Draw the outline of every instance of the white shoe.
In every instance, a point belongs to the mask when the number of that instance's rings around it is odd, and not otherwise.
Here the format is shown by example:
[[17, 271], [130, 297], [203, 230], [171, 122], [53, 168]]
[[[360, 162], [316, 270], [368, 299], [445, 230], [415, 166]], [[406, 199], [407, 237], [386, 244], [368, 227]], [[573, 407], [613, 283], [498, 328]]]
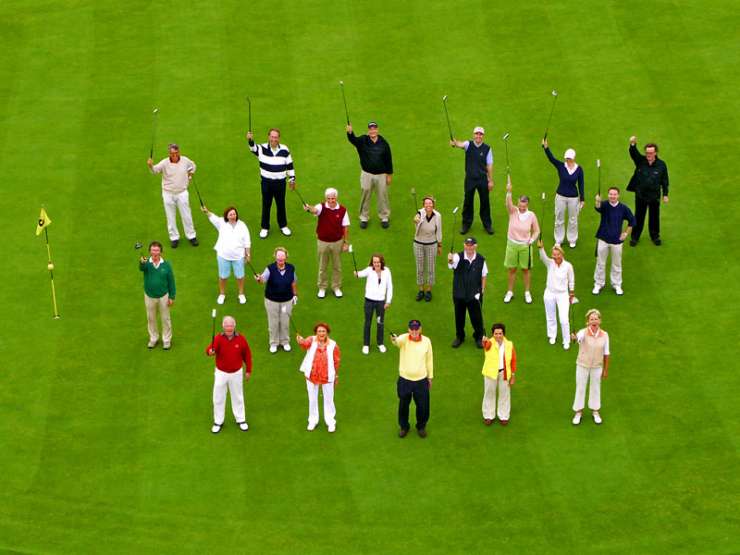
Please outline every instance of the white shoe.
[[326, 294], [326, 290], [324, 289], [319, 289], [317, 293], [317, 297], [322, 299], [325, 298]]
[[292, 232], [288, 226], [281, 228], [281, 231], [283, 235], [287, 236], [291, 236], [292, 234]]
[[245, 432], [248, 431], [249, 427], [246, 421], [243, 422], [237, 424], [239, 425], [240, 430]]
[[291, 351], [291, 347], [290, 344], [284, 344], [282, 347], [285, 352], [289, 352]]
[[158, 339], [156, 340], [150, 340], [147, 344], [148, 349], [152, 349], [157, 345], [158, 341]]
[[336, 425], [331, 425], [329, 426], [328, 427], [328, 432], [330, 433], [334, 433], [336, 429]]
[[362, 347], [362, 352], [364, 355], [368, 355], [369, 353], [369, 346], [366, 345]]
[[380, 353], [386, 353], [387, 349], [385, 345], [378, 345], [378, 349]]
[[343, 293], [341, 289], [340, 288], [336, 288], [335, 290], [334, 288], [334, 293], [335, 297], [339, 298], [343, 297]]
[[592, 292], [593, 295], [598, 295], [600, 292], [602, 288], [601, 286], [595, 285], [594, 286]]
[[578, 298], [577, 297], [573, 297], [571, 304], [578, 304], [580, 302]]
[[570, 242], [569, 245], [570, 248], [575, 248], [576, 246], [576, 242]]
[[564, 343], [563, 345], [563, 349], [567, 351], [568, 350], [570, 349], [570, 343]]
[[262, 239], [268, 238], [267, 237], [269, 233], [269, 230], [265, 229], [261, 229], [259, 233], [259, 237]]
[[312, 431], [316, 428], [317, 424], [315, 423], [309, 423], [307, 427], [307, 431]]
[[219, 425], [214, 423], [211, 429], [211, 432], [215, 434], [219, 433], [222, 427], [222, 425]]
[[599, 413], [597, 412], [593, 412], [593, 417], [595, 424], [599, 425], [602, 424], [602, 419]]
[[246, 301], [246, 296], [243, 294], [239, 294], [238, 296], [239, 304], [246, 304], [247, 300]]
[[582, 413], [581, 414], [580, 412], [575, 414], [572, 420], [572, 424], [575, 425], [579, 425], [581, 421]]
[[513, 296], [514, 295], [512, 291], [507, 291], [503, 300], [504, 303], [508, 303], [512, 300]]
[[532, 297], [530, 292], [529, 291], [525, 291], [524, 297], [525, 299], [525, 303], [530, 304], [532, 304]]
[[622, 296], [624, 293], [623, 289], [619, 286], [615, 286], [614, 289], [615, 293], [619, 296]]
[[276, 353], [278, 349], [277, 345], [270, 345], [269, 350], [270, 353]]
[[549, 343], [550, 345], [554, 345], [556, 342], [556, 338], [554, 337], [550, 337], [549, 339]]
[[222, 305], [224, 304], [226, 298], [224, 294], [220, 294], [217, 298], [217, 304]]

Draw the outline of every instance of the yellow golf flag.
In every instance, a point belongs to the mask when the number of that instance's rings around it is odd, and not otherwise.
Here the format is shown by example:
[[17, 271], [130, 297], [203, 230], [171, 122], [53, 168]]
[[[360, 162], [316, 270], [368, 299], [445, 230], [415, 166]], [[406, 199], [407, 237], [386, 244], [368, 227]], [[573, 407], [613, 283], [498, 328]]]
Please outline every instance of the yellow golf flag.
[[37, 237], [42, 233], [43, 229], [52, 223], [46, 212], [44, 208], [41, 208], [41, 210], [37, 225], [36, 232]]

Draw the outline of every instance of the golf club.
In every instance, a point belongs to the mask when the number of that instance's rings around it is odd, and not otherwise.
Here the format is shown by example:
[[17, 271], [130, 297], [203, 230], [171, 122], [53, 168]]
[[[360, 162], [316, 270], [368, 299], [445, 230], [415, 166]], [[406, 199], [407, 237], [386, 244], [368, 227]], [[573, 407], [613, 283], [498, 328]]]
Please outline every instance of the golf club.
[[455, 231], [456, 225], [457, 213], [459, 209], [459, 206], [456, 206], [453, 210], [453, 229], [451, 234], [450, 251], [451, 255], [454, 251], [454, 243]]
[[350, 244], [348, 248], [348, 250], [350, 253], [352, 257], [353, 265], [355, 273], [357, 273], [358, 272], [356, 262], [355, 256], [352, 243]]
[[350, 120], [346, 99], [344, 86], [344, 82], [340, 79], [339, 83], [342, 95], [344, 107], [345, 109], [346, 121], [347, 125], [350, 125]]
[[573, 332], [573, 321], [572, 317], [573, 309], [573, 303], [571, 298], [569, 298], [568, 317], [569, 328], [571, 333]]
[[216, 318], [217, 312], [216, 308], [213, 308], [211, 313], [212, 321], [212, 341], [211, 346], [213, 347], [214, 341], [215, 343], [216, 327]]
[[541, 196], [542, 204], [542, 214], [540, 228], [540, 240], [542, 240], [543, 239], [545, 226], [544, 223], [545, 209], [546, 193], [542, 192]]
[[413, 198], [414, 205], [414, 209], [415, 213], [418, 212], [419, 208], [417, 202], [417, 197], [415, 188], [412, 188], [411, 190], [411, 194]]
[[306, 205], [306, 203], [301, 194], [295, 186], [291, 189], [298, 195], [298, 197], [301, 203], [302, 207]]
[[159, 112], [158, 108], [155, 108], [152, 113], [152, 137], [150, 151], [150, 158], [153, 158], [153, 154], [155, 145], [157, 126], [158, 118], [158, 112]]
[[297, 328], [292, 318], [291, 312], [287, 311], [287, 306], [282, 306], [281, 308], [281, 312], [288, 315], [289, 321], [290, 326], [293, 328], [293, 332], [297, 335], [301, 335], [297, 329]]
[[250, 260], [245, 257], [245, 259], [254, 276], [256, 277], [259, 276], [259, 275], [254, 268]]
[[447, 123], [449, 132], [450, 140], [454, 140], [454, 137], [450, 121], [447, 104], [447, 100], [448, 96], [446, 95], [442, 97], [442, 99]]
[[509, 161], [508, 140], [510, 136], [510, 135], [509, 131], [503, 135], [502, 140], [503, 140], [505, 144], [506, 162], [506, 166], [507, 174], [511, 174]]
[[190, 174], [190, 182], [194, 185], [199, 201], [201, 207], [204, 207], [204, 203], [203, 201], [196, 182], [194, 176], [195, 175]]
[[143, 246], [143, 244], [141, 242], [137, 241], [134, 246], [135, 250], [138, 250], [142, 248]]
[[601, 193], [601, 187], [600, 189], [601, 181], [601, 164], [600, 159], [597, 159], [596, 161], [598, 176], [598, 194], [600, 197]]
[[553, 101], [545, 132], [544, 135], [544, 139], [547, 139], [549, 128], [552, 118], [555, 107], [556, 101], [558, 97], [558, 93], [557, 90], [553, 89], [551, 93], [553, 97]]
[[251, 105], [251, 101], [250, 97], [247, 97], [248, 109], [248, 131], [252, 133], [252, 118]]

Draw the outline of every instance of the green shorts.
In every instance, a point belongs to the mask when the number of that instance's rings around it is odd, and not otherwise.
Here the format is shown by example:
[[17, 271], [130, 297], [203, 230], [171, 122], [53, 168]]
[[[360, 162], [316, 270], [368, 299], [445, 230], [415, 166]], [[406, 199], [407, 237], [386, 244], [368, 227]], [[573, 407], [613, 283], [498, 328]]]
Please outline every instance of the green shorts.
[[530, 269], [531, 261], [530, 245], [522, 245], [515, 243], [508, 239], [504, 264], [506, 268], [510, 268]]

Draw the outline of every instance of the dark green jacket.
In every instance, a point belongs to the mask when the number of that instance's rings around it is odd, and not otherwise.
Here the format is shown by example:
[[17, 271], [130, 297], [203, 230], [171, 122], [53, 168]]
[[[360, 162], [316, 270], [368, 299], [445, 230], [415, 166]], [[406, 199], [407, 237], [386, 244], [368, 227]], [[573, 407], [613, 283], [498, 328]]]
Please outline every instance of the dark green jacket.
[[169, 293], [169, 298], [175, 300], [176, 291], [174, 274], [171, 265], [166, 260], [162, 259], [157, 269], [152, 263], [150, 258], [145, 262], [140, 262], [140, 269], [144, 274], [144, 288], [146, 295], [152, 298], [160, 298]]

